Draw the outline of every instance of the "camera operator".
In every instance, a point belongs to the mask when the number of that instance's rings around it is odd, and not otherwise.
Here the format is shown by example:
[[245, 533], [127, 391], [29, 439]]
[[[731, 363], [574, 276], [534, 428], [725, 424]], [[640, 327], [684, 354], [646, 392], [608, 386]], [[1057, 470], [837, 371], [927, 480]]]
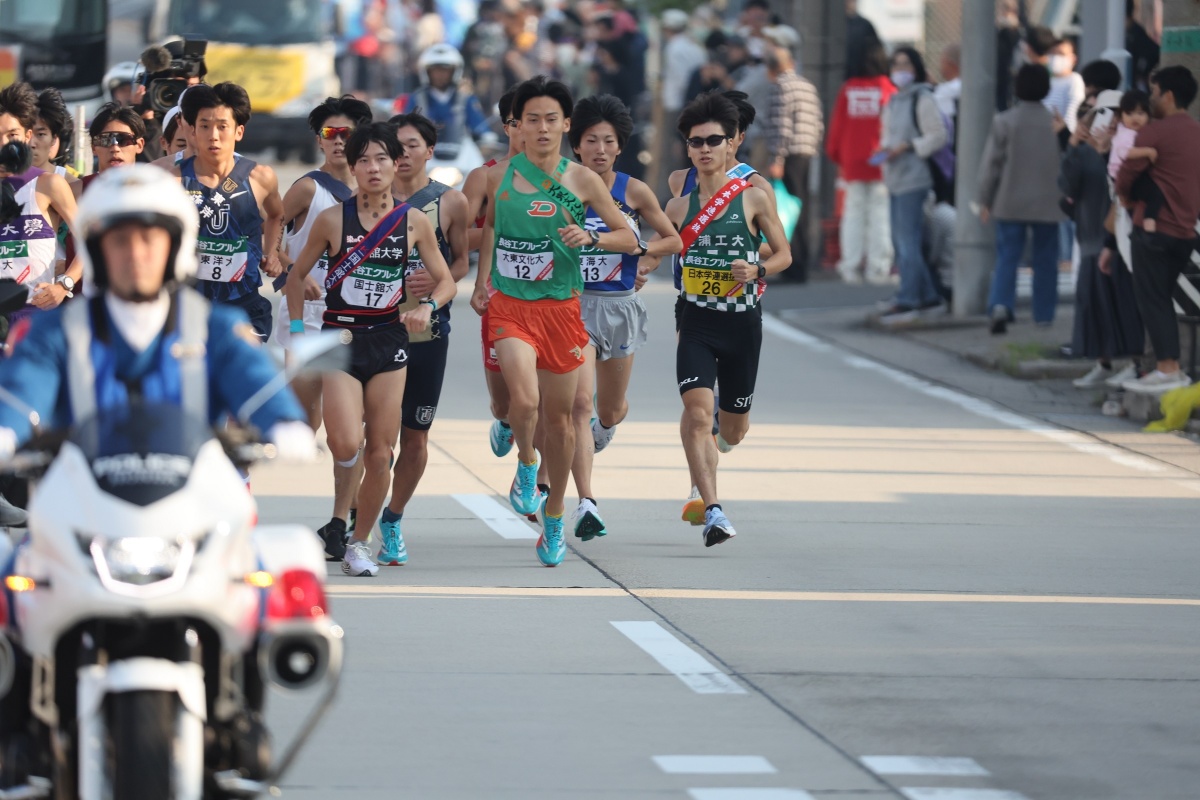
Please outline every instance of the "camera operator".
[[137, 93], [137, 108], [146, 123], [145, 148], [138, 161], [153, 161], [164, 156], [161, 143], [162, 122], [168, 111], [178, 105], [179, 95], [189, 86], [201, 83], [207, 72], [204, 55], [208, 42], [198, 39], [178, 39], [161, 46], [148, 47], [142, 54], [141, 60], [144, 70]]

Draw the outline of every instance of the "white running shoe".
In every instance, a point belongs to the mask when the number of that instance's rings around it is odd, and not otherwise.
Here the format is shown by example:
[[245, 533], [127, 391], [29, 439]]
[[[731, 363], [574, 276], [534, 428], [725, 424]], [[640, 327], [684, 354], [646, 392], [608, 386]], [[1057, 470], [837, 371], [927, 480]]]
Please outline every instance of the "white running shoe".
[[1121, 389], [1126, 382], [1137, 378], [1137, 370], [1135, 364], [1131, 363], [1109, 378], [1104, 382], [1109, 388]]
[[1180, 370], [1170, 373], [1164, 373], [1156, 369], [1139, 379], [1127, 381], [1123, 386], [1124, 390], [1144, 394], [1161, 394], [1174, 389], [1188, 386], [1191, 382], [1187, 375]]
[[350, 542], [346, 549], [345, 555], [343, 560], [342, 569], [345, 574], [354, 577], [375, 577], [379, 571], [379, 567], [372, 558], [368, 544], [361, 541], [355, 540]]
[[572, 514], [572, 526], [575, 537], [579, 538], [584, 541], [589, 541], [598, 536], [605, 536], [607, 532], [605, 525], [594, 502], [585, 498], [581, 500], [577, 508]]
[[594, 451], [598, 453], [605, 449], [611, 442], [615, 435], [616, 430], [618, 426], [615, 425], [610, 428], [605, 428], [600, 422], [599, 418], [594, 418], [591, 423], [591, 428], [594, 445]]
[[1108, 383], [1113, 376], [1112, 369], [1101, 364], [1097, 363], [1086, 375], [1073, 381], [1074, 386], [1081, 389], [1092, 388]]

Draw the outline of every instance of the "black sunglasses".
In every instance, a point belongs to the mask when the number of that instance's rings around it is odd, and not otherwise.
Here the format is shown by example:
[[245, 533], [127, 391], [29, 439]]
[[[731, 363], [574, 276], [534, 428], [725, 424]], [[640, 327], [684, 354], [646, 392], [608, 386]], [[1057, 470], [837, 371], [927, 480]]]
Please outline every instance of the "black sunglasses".
[[106, 148], [115, 145], [121, 148], [133, 147], [139, 139], [132, 134], [117, 132], [108, 132], [92, 137], [93, 146]]
[[707, 137], [691, 137], [686, 139], [687, 145], [691, 148], [698, 149], [705, 145], [711, 148], [716, 148], [732, 138], [724, 135], [711, 135]]

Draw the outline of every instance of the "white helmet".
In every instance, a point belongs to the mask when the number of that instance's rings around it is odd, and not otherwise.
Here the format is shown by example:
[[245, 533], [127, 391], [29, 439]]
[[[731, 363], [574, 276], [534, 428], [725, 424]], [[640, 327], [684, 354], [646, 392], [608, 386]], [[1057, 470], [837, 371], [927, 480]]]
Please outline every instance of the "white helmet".
[[138, 76], [139, 66], [138, 62], [119, 62], [108, 70], [102, 80], [102, 88], [106, 102], [113, 102], [113, 91], [123, 84], [133, 85]]
[[419, 75], [422, 85], [427, 85], [429, 81], [427, 69], [432, 66], [445, 66], [454, 68], [453, 84], [456, 85], [461, 81], [464, 69], [464, 61], [460, 52], [454, 46], [444, 43], [439, 43], [427, 48], [420, 56], [418, 60], [418, 67]]
[[165, 282], [181, 282], [194, 277], [197, 271], [197, 242], [199, 219], [195, 204], [178, 179], [163, 169], [147, 164], [134, 164], [107, 170], [97, 177], [80, 199], [72, 226], [83, 271], [84, 295], [93, 296], [107, 287], [107, 272], [99, 242], [101, 235], [117, 224], [127, 221], [137, 221], [150, 226], [164, 227], [172, 236], [172, 247], [167, 266]]

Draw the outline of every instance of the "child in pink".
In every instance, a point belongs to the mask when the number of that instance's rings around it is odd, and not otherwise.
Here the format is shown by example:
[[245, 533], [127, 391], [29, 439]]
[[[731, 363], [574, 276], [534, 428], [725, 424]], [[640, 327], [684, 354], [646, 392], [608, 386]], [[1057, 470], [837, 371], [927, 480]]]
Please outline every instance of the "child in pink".
[[[1145, 158], [1154, 163], [1157, 158], [1157, 149], [1150, 147], [1136, 147], [1135, 142], [1139, 131], [1150, 122], [1149, 97], [1143, 92], [1131, 89], [1122, 96], [1120, 104], [1120, 122], [1112, 140], [1108, 166], [1108, 175], [1114, 182], [1124, 160]], [[1156, 231], [1156, 218], [1163, 205], [1164, 197], [1147, 170], [1133, 185], [1130, 201], [1145, 203], [1144, 231], [1151, 233]]]

